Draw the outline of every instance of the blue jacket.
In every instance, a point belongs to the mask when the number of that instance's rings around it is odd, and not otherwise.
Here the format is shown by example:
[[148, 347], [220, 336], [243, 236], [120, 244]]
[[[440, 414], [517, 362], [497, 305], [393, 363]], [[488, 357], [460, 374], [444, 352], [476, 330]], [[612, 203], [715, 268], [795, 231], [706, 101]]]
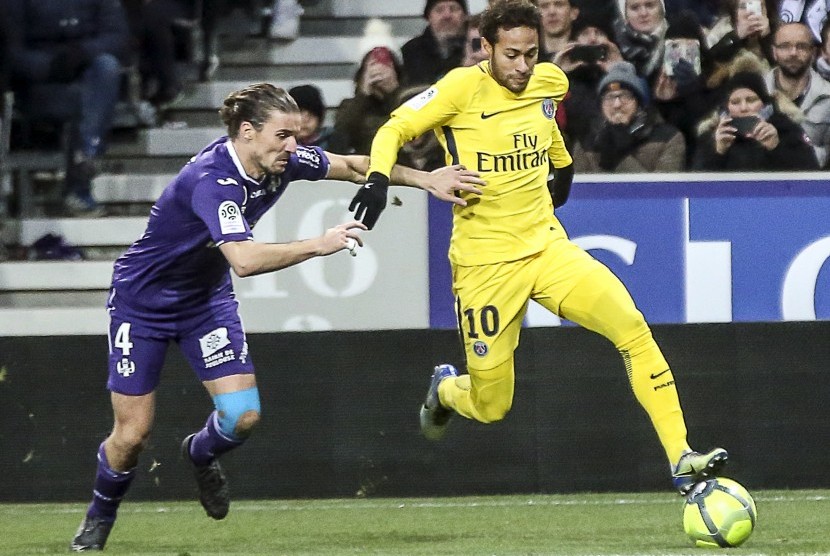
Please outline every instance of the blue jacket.
[[3, 0], [4, 17], [8, 26], [7, 44], [11, 71], [14, 79], [29, 82], [47, 82], [51, 63], [56, 54], [68, 45], [81, 48], [91, 56], [107, 53], [114, 55], [123, 61], [127, 59], [128, 29], [125, 13], [119, 0]]

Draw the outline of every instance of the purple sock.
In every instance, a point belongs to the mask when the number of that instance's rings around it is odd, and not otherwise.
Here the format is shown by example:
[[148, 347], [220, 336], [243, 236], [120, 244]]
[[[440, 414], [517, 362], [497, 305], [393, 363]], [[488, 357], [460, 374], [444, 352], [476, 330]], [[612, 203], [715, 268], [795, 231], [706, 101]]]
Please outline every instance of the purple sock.
[[220, 431], [217, 423], [218, 417], [215, 410], [210, 415], [204, 428], [199, 431], [193, 438], [190, 445], [190, 455], [192, 460], [196, 465], [201, 466], [209, 464], [215, 458], [241, 445], [245, 439], [231, 439]]
[[110, 468], [106, 455], [103, 441], [98, 449], [98, 464], [93, 493], [93, 499], [87, 510], [87, 516], [102, 518], [109, 521], [115, 521], [118, 508], [135, 475], [135, 468], [122, 472], [116, 471]]

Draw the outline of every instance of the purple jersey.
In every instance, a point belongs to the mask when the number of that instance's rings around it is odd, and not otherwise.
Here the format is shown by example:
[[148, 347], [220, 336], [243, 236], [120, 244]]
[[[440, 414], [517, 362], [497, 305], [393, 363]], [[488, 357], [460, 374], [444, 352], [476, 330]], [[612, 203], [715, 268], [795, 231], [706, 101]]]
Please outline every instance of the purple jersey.
[[292, 154], [283, 173], [258, 182], [246, 174], [229, 139], [224, 136], [207, 146], [187, 164], [166, 188], [152, 208], [147, 227], [143, 235], [115, 262], [112, 289], [119, 306], [126, 305], [134, 316], [152, 320], [165, 320], [193, 315], [232, 295], [230, 266], [217, 246], [223, 243], [253, 239], [251, 229], [266, 211], [275, 204], [292, 180], [321, 180], [328, 174], [329, 162], [321, 148], [298, 146], [296, 153]]

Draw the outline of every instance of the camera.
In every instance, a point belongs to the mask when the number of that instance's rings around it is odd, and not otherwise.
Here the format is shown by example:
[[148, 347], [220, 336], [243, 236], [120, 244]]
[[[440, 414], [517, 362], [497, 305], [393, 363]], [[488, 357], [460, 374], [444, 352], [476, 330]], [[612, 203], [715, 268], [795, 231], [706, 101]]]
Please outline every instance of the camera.
[[589, 64], [594, 64], [607, 58], [608, 51], [606, 45], [582, 45], [580, 44], [573, 47], [568, 53], [569, 58], [574, 61], [582, 61]]

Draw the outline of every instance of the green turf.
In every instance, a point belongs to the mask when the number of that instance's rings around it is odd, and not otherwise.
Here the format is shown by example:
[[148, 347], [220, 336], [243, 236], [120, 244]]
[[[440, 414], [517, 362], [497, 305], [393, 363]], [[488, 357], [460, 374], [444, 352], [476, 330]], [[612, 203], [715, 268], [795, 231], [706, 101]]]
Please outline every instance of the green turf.
[[[229, 517], [218, 523], [206, 517], [196, 502], [124, 503], [107, 547], [106, 554], [241, 555], [473, 555], [704, 555], [723, 551], [692, 548], [681, 526], [682, 499], [668, 492], [639, 494], [529, 495], [424, 499], [393, 499], [234, 501]], [[729, 556], [830, 554], [830, 491], [755, 491], [758, 514], [757, 530], [741, 548], [727, 550]], [[0, 505], [0, 554], [44, 554], [65, 553], [85, 506], [80, 504], [28, 504]]]

